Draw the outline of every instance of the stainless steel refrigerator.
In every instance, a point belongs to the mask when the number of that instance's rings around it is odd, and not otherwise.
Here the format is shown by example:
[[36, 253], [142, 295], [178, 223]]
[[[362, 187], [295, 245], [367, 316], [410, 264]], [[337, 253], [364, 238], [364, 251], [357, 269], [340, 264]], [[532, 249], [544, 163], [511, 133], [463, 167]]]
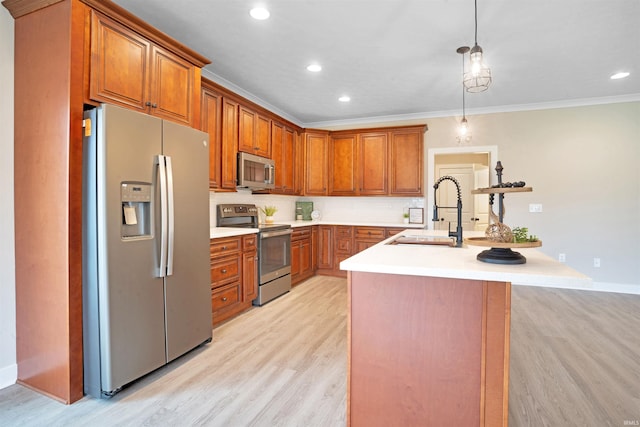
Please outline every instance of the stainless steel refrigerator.
[[84, 385], [85, 393], [97, 397], [110, 397], [124, 386], [212, 339], [209, 245], [208, 135], [197, 130], [119, 107], [105, 104], [85, 112], [84, 128], [83, 213], [83, 317]]

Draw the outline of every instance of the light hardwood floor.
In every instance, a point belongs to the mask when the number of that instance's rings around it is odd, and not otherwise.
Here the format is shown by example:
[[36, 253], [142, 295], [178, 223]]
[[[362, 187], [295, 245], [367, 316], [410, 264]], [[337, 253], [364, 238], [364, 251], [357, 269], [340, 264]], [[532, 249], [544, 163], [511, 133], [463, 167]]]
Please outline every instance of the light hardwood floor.
[[[260, 426], [345, 426], [346, 411], [346, 279], [317, 276], [299, 285], [290, 293], [262, 307], [254, 309], [214, 329], [214, 341], [135, 383], [108, 401], [85, 398], [69, 407], [17, 385], [0, 390], [0, 426]], [[511, 370], [510, 385], [510, 426], [625, 426], [640, 421], [640, 296], [514, 286], [512, 296]]]

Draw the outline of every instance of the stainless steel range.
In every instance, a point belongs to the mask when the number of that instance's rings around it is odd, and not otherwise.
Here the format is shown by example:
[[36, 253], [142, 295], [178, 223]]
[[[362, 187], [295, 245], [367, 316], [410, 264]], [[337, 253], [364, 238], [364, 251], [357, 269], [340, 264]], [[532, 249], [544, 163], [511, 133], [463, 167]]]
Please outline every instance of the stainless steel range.
[[255, 228], [259, 229], [258, 236], [258, 297], [253, 301], [253, 305], [260, 306], [288, 292], [291, 288], [291, 226], [287, 224], [259, 224], [258, 209], [254, 204], [218, 204], [217, 209], [217, 226], [222, 227]]

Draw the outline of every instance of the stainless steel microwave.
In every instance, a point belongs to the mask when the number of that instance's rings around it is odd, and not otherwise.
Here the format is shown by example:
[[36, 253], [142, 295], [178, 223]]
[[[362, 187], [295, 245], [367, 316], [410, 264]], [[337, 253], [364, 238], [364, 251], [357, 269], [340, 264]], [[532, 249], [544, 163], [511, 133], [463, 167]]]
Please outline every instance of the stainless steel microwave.
[[253, 189], [271, 189], [275, 187], [275, 162], [271, 159], [242, 152], [238, 152], [237, 179], [237, 186]]

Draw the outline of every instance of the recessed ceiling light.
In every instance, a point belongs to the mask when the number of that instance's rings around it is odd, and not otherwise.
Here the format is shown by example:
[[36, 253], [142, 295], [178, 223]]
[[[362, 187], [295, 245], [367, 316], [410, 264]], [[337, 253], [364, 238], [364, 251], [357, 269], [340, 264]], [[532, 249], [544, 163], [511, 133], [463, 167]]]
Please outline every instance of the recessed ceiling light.
[[627, 77], [631, 74], [628, 72], [619, 72], [612, 75], [611, 75], [610, 79], [622, 79]]
[[322, 70], [322, 68], [319, 64], [315, 64], [315, 63], [307, 66], [307, 70], [311, 72], [318, 72]]
[[341, 102], [343, 102], [345, 103], [350, 101], [352, 99], [349, 96], [345, 95], [342, 96], [337, 99]]
[[250, 15], [255, 19], [260, 20], [264, 20], [268, 19], [270, 15], [269, 11], [265, 8], [261, 7], [256, 7], [250, 10]]

